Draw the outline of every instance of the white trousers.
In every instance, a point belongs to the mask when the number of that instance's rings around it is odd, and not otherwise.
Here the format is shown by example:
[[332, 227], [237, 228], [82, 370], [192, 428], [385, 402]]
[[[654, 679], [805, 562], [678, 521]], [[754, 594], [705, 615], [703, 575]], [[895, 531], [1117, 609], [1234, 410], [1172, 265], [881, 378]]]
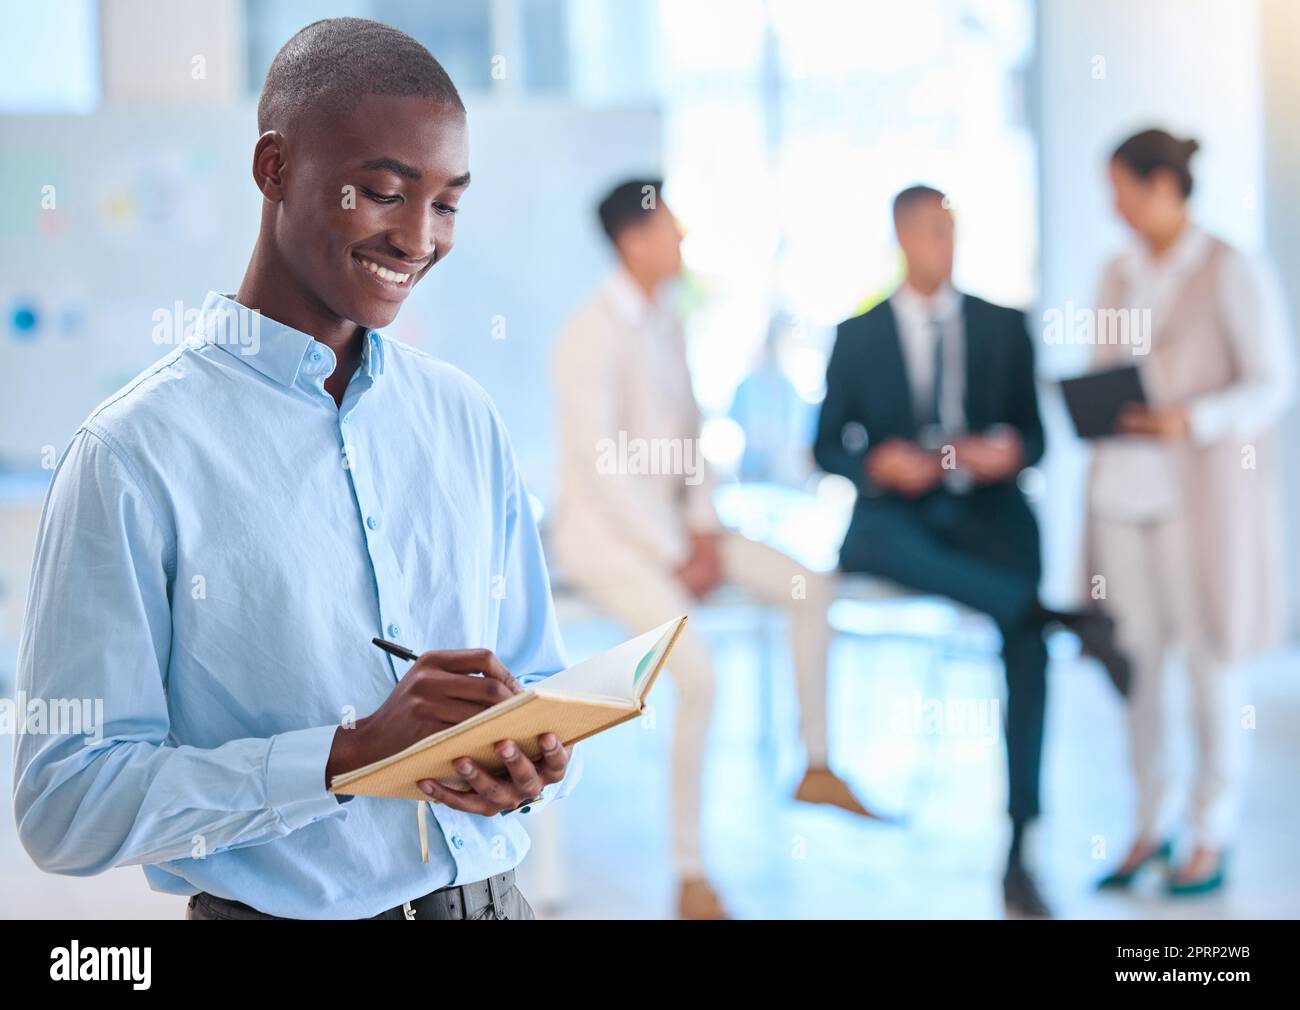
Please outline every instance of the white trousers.
[[[831, 634], [826, 615], [834, 594], [833, 576], [811, 571], [779, 551], [734, 533], [723, 533], [719, 544], [725, 580], [739, 584], [766, 603], [785, 607], [789, 618], [791, 646], [800, 711], [800, 726], [811, 767], [827, 766], [826, 667]], [[671, 773], [672, 847], [677, 871], [682, 878], [702, 875], [701, 818], [703, 766], [714, 696], [715, 676], [708, 648], [689, 623], [674, 649], [665, 672], [675, 685], [678, 701], [672, 745]], [[588, 598], [636, 633], [676, 616], [693, 611], [699, 605], [670, 572], [630, 549], [613, 558], [606, 552], [568, 550], [561, 559], [566, 574]]]
[[1192, 546], [1184, 519], [1180, 517], [1141, 524], [1094, 518], [1098, 573], [1105, 577], [1105, 608], [1116, 620], [1120, 643], [1132, 660], [1134, 677], [1128, 712], [1131, 759], [1137, 785], [1138, 829], [1146, 837], [1162, 839], [1171, 826], [1171, 759], [1168, 733], [1170, 720], [1183, 714], [1172, 712], [1167, 697], [1167, 662], [1175, 652], [1185, 660], [1189, 682], [1195, 761], [1189, 812], [1194, 841], [1216, 849], [1231, 844], [1237, 827], [1248, 757], [1250, 729], [1244, 725], [1245, 674], [1221, 662], [1207, 637], [1194, 588], [1195, 576], [1189, 555]]

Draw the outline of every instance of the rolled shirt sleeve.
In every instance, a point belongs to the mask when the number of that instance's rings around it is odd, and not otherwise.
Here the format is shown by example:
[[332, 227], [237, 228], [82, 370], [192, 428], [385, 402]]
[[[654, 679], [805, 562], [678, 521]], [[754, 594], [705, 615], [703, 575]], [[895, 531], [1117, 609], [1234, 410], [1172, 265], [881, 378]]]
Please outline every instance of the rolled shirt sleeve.
[[40, 725], [22, 713], [14, 747], [14, 808], [21, 843], [39, 867], [51, 872], [86, 875], [123, 865], [156, 863], [272, 841], [324, 816], [346, 816], [346, 809], [326, 788], [324, 771], [336, 726], [318, 726], [262, 738], [235, 739], [210, 749], [178, 744], [171, 736], [166, 683], [172, 634], [170, 601], [175, 553], [173, 528], [106, 433], [85, 427], [77, 433], [53, 475], [37, 537], [26, 618], [18, 655], [18, 696], [32, 712], [78, 703], [96, 715], [91, 726]]

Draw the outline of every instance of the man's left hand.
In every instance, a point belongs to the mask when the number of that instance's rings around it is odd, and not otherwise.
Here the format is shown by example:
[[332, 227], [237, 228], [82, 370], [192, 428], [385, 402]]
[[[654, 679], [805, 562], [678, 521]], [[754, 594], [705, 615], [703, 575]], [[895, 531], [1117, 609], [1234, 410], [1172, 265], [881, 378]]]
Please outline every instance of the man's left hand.
[[955, 447], [958, 466], [972, 475], [978, 484], [994, 483], [1012, 478], [1023, 468], [1024, 458], [1023, 442], [1019, 433], [1013, 428], [1005, 427], [988, 433], [968, 436], [958, 440]]
[[702, 599], [720, 584], [723, 577], [723, 573], [718, 535], [710, 533], [694, 533], [691, 537], [692, 553], [687, 562], [677, 569], [676, 574], [679, 580], [695, 598]]
[[544, 786], [562, 781], [571, 755], [571, 748], [563, 747], [555, 734], [547, 733], [538, 738], [542, 753], [541, 759], [535, 762], [529, 759], [514, 740], [499, 741], [494, 748], [505, 764], [506, 775], [494, 776], [468, 757], [456, 758], [453, 767], [469, 787], [468, 792], [452, 789], [435, 780], [421, 780], [417, 785], [432, 799], [460, 811], [488, 816], [515, 809], [539, 797]]

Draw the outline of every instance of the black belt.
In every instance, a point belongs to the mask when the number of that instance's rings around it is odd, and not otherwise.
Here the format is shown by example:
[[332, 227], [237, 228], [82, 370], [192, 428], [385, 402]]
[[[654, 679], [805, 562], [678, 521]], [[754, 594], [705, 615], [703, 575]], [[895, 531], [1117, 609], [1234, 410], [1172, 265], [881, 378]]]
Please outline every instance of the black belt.
[[[497, 918], [504, 909], [502, 898], [514, 885], [516, 873], [513, 869], [489, 878], [461, 885], [449, 885], [384, 911], [369, 918], [376, 919], [431, 919], [435, 920]], [[191, 899], [213, 918], [238, 919], [281, 919], [285, 917], [269, 915], [240, 902], [215, 896], [207, 892], [201, 892]]]

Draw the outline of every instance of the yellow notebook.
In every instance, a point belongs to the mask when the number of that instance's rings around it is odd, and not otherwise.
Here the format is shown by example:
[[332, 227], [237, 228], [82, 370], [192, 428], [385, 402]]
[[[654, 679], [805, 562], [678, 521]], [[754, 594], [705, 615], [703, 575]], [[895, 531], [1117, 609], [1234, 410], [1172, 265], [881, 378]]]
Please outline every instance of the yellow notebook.
[[505, 770], [493, 747], [496, 741], [514, 739], [533, 761], [540, 758], [539, 735], [553, 732], [567, 746], [642, 714], [647, 696], [688, 619], [684, 615], [552, 676], [452, 727], [426, 737], [397, 754], [332, 778], [330, 792], [418, 800], [429, 799], [415, 784], [422, 779], [436, 779], [452, 787], [464, 789], [466, 784], [452, 769], [452, 760], [463, 756], [471, 758], [491, 774]]

